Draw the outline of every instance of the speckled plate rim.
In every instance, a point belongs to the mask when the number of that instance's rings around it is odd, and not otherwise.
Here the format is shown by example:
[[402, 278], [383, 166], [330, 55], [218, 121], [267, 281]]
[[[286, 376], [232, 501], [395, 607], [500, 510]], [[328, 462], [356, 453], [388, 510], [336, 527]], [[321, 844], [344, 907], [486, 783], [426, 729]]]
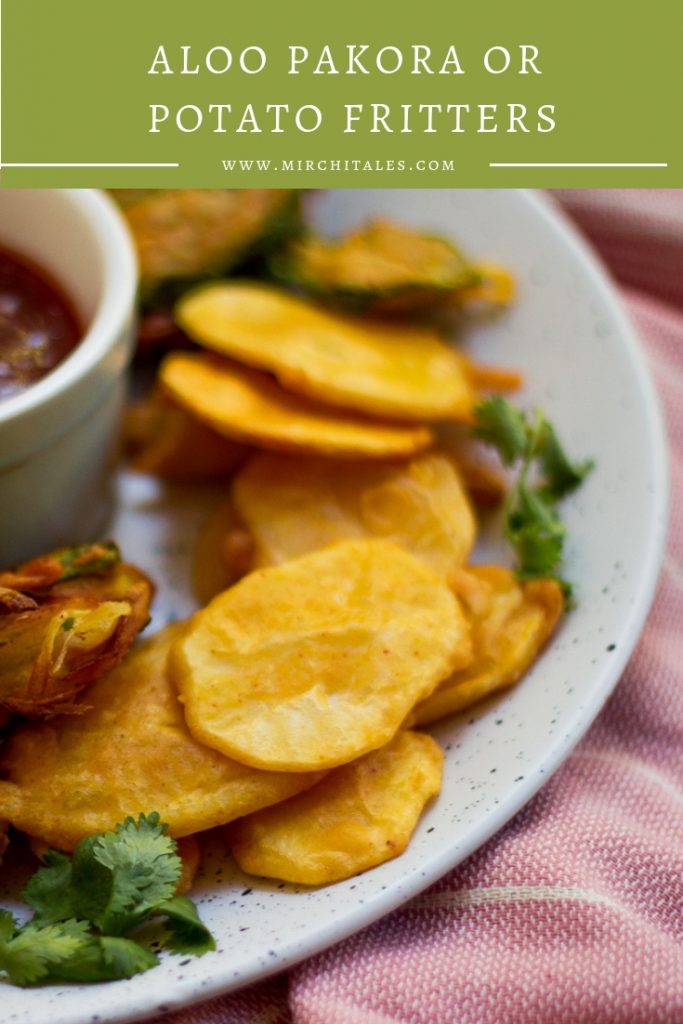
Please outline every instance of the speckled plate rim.
[[[606, 649], [612, 652], [597, 659], [587, 697], [563, 725], [563, 733], [547, 747], [497, 805], [489, 807], [482, 823], [451, 843], [447, 843], [423, 865], [385, 886], [377, 885], [362, 902], [348, 906], [341, 918], [324, 920], [322, 915], [313, 932], [302, 939], [284, 935], [277, 948], [264, 950], [264, 956], [235, 971], [226, 952], [226, 963], [218, 962], [203, 978], [201, 969], [184, 978], [173, 978], [160, 997], [154, 977], [132, 991], [128, 982], [114, 983], [105, 988], [60, 990], [61, 999], [50, 1001], [49, 1018], [53, 1024], [83, 1024], [87, 1021], [124, 1022], [146, 1019], [191, 1005], [269, 977], [325, 949], [378, 920], [430, 886], [494, 835], [543, 785], [585, 733], [611, 693], [637, 641], [652, 601], [664, 550], [668, 494], [666, 445], [661, 415], [650, 378], [636, 335], [606, 274], [582, 239], [545, 196], [521, 190], [517, 194], [528, 210], [529, 216], [540, 219], [561, 245], [570, 251], [582, 275], [587, 274], [620, 340], [623, 357], [639, 380], [639, 416], [650, 460], [651, 495], [647, 533], [632, 603], [625, 611], [615, 642]], [[34, 1006], [37, 1012], [48, 1012], [48, 990], [26, 993], [27, 1001], [38, 995]], [[36, 1022], [27, 1002], [27, 1013], [10, 1014], [6, 1021]], [[438, 807], [428, 810], [428, 821], [438, 818]]]

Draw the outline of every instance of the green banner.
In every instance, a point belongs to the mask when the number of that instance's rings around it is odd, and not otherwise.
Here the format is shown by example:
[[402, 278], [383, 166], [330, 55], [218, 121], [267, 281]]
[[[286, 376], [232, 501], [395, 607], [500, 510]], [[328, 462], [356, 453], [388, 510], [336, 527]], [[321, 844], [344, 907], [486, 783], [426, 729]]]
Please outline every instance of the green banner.
[[679, 2], [656, 0], [647, 7], [579, 0], [568, 6], [534, 0], [467, 5], [424, 0], [414, 6], [351, 0], [334, 5], [307, 2], [230, 4], [221, 0], [116, 0], [0, 0], [1, 53], [0, 158], [2, 186], [304, 187], [658, 187], [683, 186], [683, 13]]

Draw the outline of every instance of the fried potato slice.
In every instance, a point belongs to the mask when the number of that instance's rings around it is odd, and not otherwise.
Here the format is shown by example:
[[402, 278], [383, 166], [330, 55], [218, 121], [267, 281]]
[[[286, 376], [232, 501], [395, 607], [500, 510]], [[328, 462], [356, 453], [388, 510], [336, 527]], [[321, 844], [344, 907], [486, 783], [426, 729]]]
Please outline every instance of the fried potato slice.
[[496, 566], [474, 566], [460, 572], [460, 577], [454, 583], [454, 588], [463, 602], [472, 626], [473, 662], [464, 669], [455, 672], [441, 683], [436, 690], [416, 707], [410, 717], [411, 724], [426, 724], [463, 709], [496, 691], [516, 683], [530, 666], [552, 633], [564, 609], [564, 601], [560, 585], [553, 579], [519, 581], [510, 570]]
[[273, 372], [285, 389], [337, 406], [373, 415], [412, 421], [448, 419], [469, 421], [476, 395], [464, 360], [429, 327], [356, 320], [323, 310], [295, 296], [263, 285], [222, 282], [202, 286], [182, 298], [175, 308], [176, 319], [190, 337], [207, 348], [250, 365]]
[[[150, 580], [136, 567], [116, 561], [112, 568], [92, 569], [99, 562], [81, 557], [70, 559], [65, 552], [78, 549], [63, 549], [21, 566], [13, 575], [38, 597], [33, 608], [0, 616], [0, 708], [30, 717], [47, 717], [60, 713], [82, 713], [86, 706], [76, 701], [83, 690], [115, 666], [122, 659], [149, 618], [149, 608], [154, 589]], [[61, 572], [59, 582], [47, 583]], [[79, 575], [91, 570], [93, 575]]]
[[445, 239], [380, 217], [337, 239], [330, 240], [311, 235], [295, 240], [274, 262], [276, 275], [317, 295], [352, 309], [375, 312], [408, 313], [449, 300], [456, 290], [479, 284], [480, 277], [458, 249]]
[[507, 367], [477, 363], [465, 356], [464, 363], [472, 385], [478, 391], [509, 392], [518, 390], [524, 385], [524, 378], [520, 371]]
[[482, 509], [498, 507], [502, 504], [507, 492], [506, 482], [499, 468], [493, 466], [482, 460], [459, 451], [457, 459], [458, 470], [470, 497], [475, 506]]
[[201, 847], [197, 836], [193, 834], [179, 838], [177, 845], [177, 853], [182, 863], [181, 875], [176, 887], [176, 895], [183, 895], [189, 892], [199, 869], [201, 862]]
[[274, 455], [256, 455], [242, 468], [233, 481], [232, 493], [235, 507], [255, 541], [258, 565], [277, 564], [340, 540], [363, 537], [384, 537], [406, 548], [445, 578], [467, 560], [476, 537], [476, 525], [470, 502], [453, 462], [444, 454], [420, 455], [409, 462], [374, 464], [350, 462], [342, 474], [334, 463], [320, 459], [297, 459]]
[[176, 838], [219, 825], [295, 794], [320, 780], [320, 775], [265, 772], [251, 769], [201, 745], [189, 735], [177, 695], [165, 667], [170, 644], [182, 627], [172, 626], [141, 644], [118, 668], [97, 682], [88, 694], [92, 707], [81, 717], [61, 717], [48, 723], [34, 723], [18, 728], [2, 749], [1, 761], [6, 781], [0, 781], [0, 818], [59, 849], [71, 851], [84, 836], [109, 830], [126, 817], [156, 809], [169, 825], [170, 834]]
[[275, 567], [256, 570], [197, 613], [172, 648], [171, 669], [184, 703], [187, 723], [197, 740], [255, 767], [286, 771], [304, 771], [334, 767], [389, 742], [414, 704], [433, 691], [439, 681], [471, 658], [469, 629], [456, 597], [434, 572], [405, 551], [385, 540], [355, 540], [343, 542]]
[[373, 420], [338, 410], [332, 410], [288, 393], [268, 376], [219, 358], [205, 355], [175, 353], [167, 356], [160, 368], [160, 383], [173, 399], [202, 421], [223, 435], [263, 448], [279, 451], [316, 453], [343, 458], [355, 457], [384, 458], [409, 455], [429, 447], [433, 437], [426, 427]]
[[213, 430], [165, 397], [155, 392], [151, 396], [132, 406], [126, 412], [123, 429], [123, 443], [130, 467], [135, 471], [175, 481], [198, 481], [229, 476], [246, 457], [247, 449]]
[[388, 744], [330, 772], [325, 779], [306, 793], [235, 822], [228, 830], [228, 842], [240, 869], [250, 873], [308, 885], [319, 885], [341, 880], [400, 855], [405, 849], [426, 803], [440, 791], [443, 768], [443, 753], [432, 737], [418, 732], [401, 731]]
[[[123, 210], [135, 241], [140, 268], [141, 285], [144, 296], [165, 282], [192, 280], [224, 272], [254, 252], [266, 250], [292, 231], [299, 221], [297, 195], [290, 190], [272, 190], [184, 189], [180, 190], [139, 190], [134, 198], [123, 195]], [[115, 197], [121, 202], [121, 192]]]
[[193, 562], [193, 588], [201, 606], [205, 605], [220, 592], [226, 589], [254, 568], [255, 545], [251, 534], [235, 511], [233, 500], [229, 497], [211, 510], [201, 529], [195, 548]]
[[517, 283], [513, 275], [507, 268], [491, 262], [482, 261], [475, 264], [472, 268], [477, 279], [472, 285], [464, 287], [453, 293], [452, 300], [454, 305], [468, 307], [477, 306], [484, 309], [492, 307], [508, 306], [515, 300], [517, 292]]

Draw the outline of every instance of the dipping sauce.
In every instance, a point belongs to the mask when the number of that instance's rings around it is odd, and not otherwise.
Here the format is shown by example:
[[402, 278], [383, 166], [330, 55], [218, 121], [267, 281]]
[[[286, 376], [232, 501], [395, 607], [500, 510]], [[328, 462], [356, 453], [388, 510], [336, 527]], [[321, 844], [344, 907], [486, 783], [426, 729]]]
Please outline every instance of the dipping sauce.
[[37, 267], [24, 257], [0, 246], [0, 401], [21, 392], [42, 378], [68, 355], [80, 340], [82, 332], [78, 319], [70, 301], [45, 271]]

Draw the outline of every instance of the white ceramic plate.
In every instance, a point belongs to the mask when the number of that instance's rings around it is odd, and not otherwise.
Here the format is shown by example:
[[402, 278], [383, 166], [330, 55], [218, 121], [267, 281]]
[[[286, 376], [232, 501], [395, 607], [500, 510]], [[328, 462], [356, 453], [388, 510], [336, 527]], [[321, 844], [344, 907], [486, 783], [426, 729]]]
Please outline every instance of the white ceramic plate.
[[[333, 232], [373, 215], [386, 215], [452, 236], [471, 254], [512, 266], [521, 283], [519, 302], [507, 316], [473, 330], [465, 344], [484, 361], [519, 366], [527, 381], [523, 402], [542, 405], [558, 426], [572, 456], [595, 458], [596, 469], [582, 490], [565, 504], [570, 536], [565, 573], [575, 582], [579, 606], [566, 619], [554, 641], [519, 688], [435, 729], [447, 752], [444, 789], [422, 819], [408, 850], [399, 859], [337, 885], [306, 892], [240, 875], [219, 849], [210, 856], [194, 893], [204, 919], [217, 937], [218, 951], [199, 959], [170, 958], [148, 974], [106, 986], [50, 988], [28, 991], [2, 986], [2, 1019], [9, 1024], [77, 1024], [135, 1020], [233, 989], [282, 969], [351, 934], [420, 892], [487, 840], [537, 791], [588, 727], [610, 693], [636, 641], [652, 597], [663, 544], [666, 500], [665, 448], [657, 405], [633, 333], [605, 276], [579, 240], [542, 196], [512, 191], [346, 191], [310, 197], [318, 223]], [[169, 617], [184, 617], [193, 606], [187, 585], [187, 552], [208, 494], [196, 490], [163, 494], [152, 480], [131, 478], [122, 480], [121, 507], [112, 533], [121, 540], [127, 557], [150, 571], [161, 583], [155, 625]], [[504, 547], [489, 540], [487, 556]]]

